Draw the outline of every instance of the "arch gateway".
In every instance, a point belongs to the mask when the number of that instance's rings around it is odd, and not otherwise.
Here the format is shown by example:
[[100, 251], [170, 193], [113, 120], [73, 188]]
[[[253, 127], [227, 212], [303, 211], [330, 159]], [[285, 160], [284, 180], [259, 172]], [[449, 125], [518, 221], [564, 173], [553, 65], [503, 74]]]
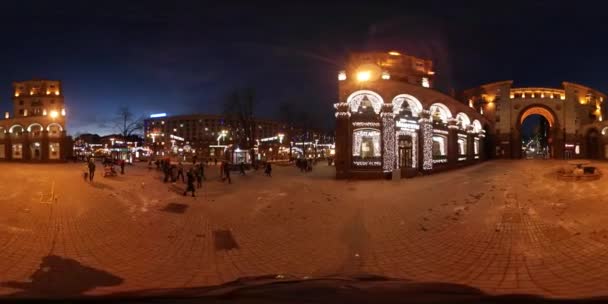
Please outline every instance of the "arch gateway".
[[608, 138], [600, 132], [604, 123], [602, 108], [606, 95], [600, 91], [578, 84], [563, 81], [561, 88], [530, 87], [513, 87], [513, 81], [509, 80], [487, 84], [463, 92], [460, 97], [472, 108], [481, 113], [487, 118], [489, 123], [488, 138], [488, 157], [497, 158], [524, 158], [526, 147], [522, 146], [522, 125], [527, 118], [536, 115], [542, 117], [548, 125], [548, 130], [546, 134], [546, 157], [557, 159], [588, 158], [595, 159], [608, 159]]

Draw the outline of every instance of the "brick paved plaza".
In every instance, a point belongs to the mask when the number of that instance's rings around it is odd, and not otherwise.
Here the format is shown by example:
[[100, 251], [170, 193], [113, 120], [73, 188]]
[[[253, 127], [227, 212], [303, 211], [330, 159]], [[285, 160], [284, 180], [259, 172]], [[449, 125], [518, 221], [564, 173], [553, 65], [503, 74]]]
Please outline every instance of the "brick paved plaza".
[[[105, 293], [130, 290], [215, 285], [241, 277], [283, 273], [287, 277], [314, 277], [368, 273], [425, 282], [445, 282], [466, 284], [490, 293], [531, 293], [560, 297], [605, 295], [608, 282], [608, 215], [606, 179], [577, 183], [557, 181], [552, 174], [563, 161], [493, 161], [468, 168], [421, 178], [397, 181], [338, 181], [333, 179], [333, 169], [320, 163], [312, 174], [304, 174], [292, 167], [275, 166], [272, 178], [265, 177], [261, 171], [243, 177], [234, 175], [232, 186], [218, 182], [217, 167], [207, 167], [209, 181], [197, 198], [181, 196], [183, 185], [162, 184], [157, 170], [148, 170], [143, 163], [126, 169], [128, 174], [114, 178], [97, 177], [92, 185], [81, 180], [82, 164], [0, 164], [0, 295], [51, 296]], [[599, 165], [608, 173], [608, 165]]]

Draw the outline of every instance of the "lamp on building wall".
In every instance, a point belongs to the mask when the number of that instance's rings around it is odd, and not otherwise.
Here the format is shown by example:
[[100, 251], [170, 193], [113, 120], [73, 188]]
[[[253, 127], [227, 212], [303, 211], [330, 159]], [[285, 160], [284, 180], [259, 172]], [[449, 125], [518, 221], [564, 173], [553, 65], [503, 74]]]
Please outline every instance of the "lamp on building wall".
[[56, 110], [52, 110], [50, 113], [50, 117], [54, 119], [58, 117], [59, 115], [59, 114]]
[[388, 71], [383, 71], [381, 77], [384, 80], [388, 80], [390, 79], [390, 75]]
[[65, 108], [62, 108], [61, 110], [61, 114], [62, 116], [66, 116], [66, 113]]
[[347, 79], [347, 76], [345, 71], [340, 71], [338, 74], [338, 79], [339, 81], [343, 81]]
[[46, 116], [47, 114], [47, 110], [45, 109], [43, 109], [43, 116]]
[[10, 116], [9, 112], [5, 112], [5, 119], [9, 119], [10, 117]]
[[369, 81], [371, 77], [371, 75], [370, 71], [361, 71], [357, 73], [357, 80], [361, 82]]

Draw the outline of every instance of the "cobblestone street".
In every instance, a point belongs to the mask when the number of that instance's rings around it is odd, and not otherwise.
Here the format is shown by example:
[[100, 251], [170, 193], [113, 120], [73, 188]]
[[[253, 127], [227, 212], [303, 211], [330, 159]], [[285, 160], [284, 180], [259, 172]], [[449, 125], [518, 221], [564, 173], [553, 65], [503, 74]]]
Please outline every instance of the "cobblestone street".
[[[274, 166], [273, 177], [265, 177], [262, 172], [250, 172], [244, 177], [234, 173], [232, 185], [219, 182], [217, 166], [207, 167], [207, 180], [196, 198], [181, 196], [184, 184], [162, 184], [159, 171], [147, 169], [144, 164], [128, 167], [125, 175], [112, 178], [97, 176], [92, 185], [82, 180], [82, 164], [0, 164], [0, 268], [0, 295], [45, 296], [95, 294], [144, 289], [194, 287], [220, 284], [241, 277], [275, 274], [299, 278], [368, 273], [423, 282], [441, 282], [466, 284], [492, 294], [513, 293], [532, 293], [555, 297], [576, 297], [605, 295], [608, 282], [608, 215], [606, 178], [589, 182], [559, 182], [552, 174], [564, 161], [492, 161], [475, 166], [436, 175], [398, 181], [342, 181], [333, 179], [333, 169], [321, 163], [310, 174], [300, 173], [296, 168]], [[601, 163], [598, 167], [608, 173], [608, 165]]]

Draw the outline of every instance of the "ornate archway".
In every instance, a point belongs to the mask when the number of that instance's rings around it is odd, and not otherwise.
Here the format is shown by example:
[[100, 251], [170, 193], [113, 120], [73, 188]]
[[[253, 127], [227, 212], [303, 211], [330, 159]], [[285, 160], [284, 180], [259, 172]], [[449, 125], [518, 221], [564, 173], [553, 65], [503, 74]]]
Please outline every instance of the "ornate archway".
[[514, 143], [512, 154], [515, 158], [523, 158], [522, 145], [522, 132], [521, 128], [524, 121], [532, 115], [539, 115], [545, 119], [549, 125], [549, 129], [547, 132], [547, 141], [548, 157], [553, 158], [561, 158], [563, 155], [563, 141], [560, 135], [560, 124], [557, 116], [553, 110], [547, 106], [539, 104], [532, 104], [520, 110], [518, 114], [511, 142]]

